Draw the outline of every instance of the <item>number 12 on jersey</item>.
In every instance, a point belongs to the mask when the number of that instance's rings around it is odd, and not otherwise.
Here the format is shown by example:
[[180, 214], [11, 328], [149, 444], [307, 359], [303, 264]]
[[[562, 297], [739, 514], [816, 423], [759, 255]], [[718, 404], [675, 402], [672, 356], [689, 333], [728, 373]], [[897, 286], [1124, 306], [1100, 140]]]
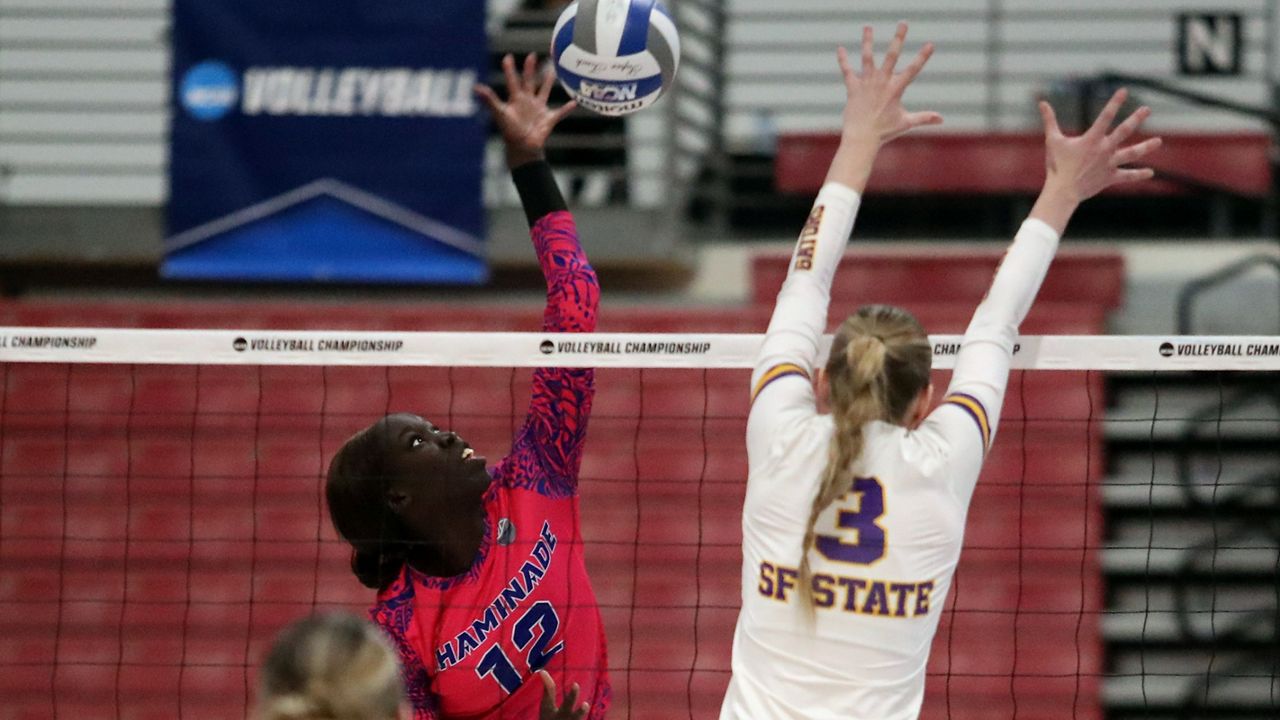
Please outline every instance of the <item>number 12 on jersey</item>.
[[[518, 651], [529, 649], [526, 662], [530, 670], [536, 671], [545, 667], [550, 660], [563, 649], [563, 642], [559, 642], [550, 648], [546, 647], [558, 631], [560, 622], [557, 613], [550, 602], [544, 600], [535, 603], [515, 624], [512, 635], [512, 641]], [[481, 677], [492, 676], [508, 694], [513, 693], [522, 685], [523, 678], [499, 644], [495, 644], [482, 658], [475, 672]]]
[[842, 537], [833, 535], [816, 535], [815, 547], [823, 556], [832, 561], [854, 564], [870, 564], [882, 558], [886, 551], [886, 532], [877, 522], [885, 512], [884, 490], [877, 478], [855, 478], [849, 491], [840, 500], [847, 503], [851, 495], [854, 500], [852, 508], [842, 504], [837, 511], [837, 525], [840, 529], [852, 531], [857, 534], [854, 542], [847, 542]]

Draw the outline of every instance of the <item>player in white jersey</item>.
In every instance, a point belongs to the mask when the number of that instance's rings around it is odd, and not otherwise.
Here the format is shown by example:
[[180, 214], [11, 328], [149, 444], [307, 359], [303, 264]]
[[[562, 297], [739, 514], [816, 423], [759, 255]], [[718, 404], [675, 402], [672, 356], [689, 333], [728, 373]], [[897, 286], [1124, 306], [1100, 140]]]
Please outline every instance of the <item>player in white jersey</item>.
[[[1158, 139], [1122, 147], [1150, 112], [1142, 107], [1111, 132], [1111, 125], [1126, 95], [1118, 91], [1085, 135], [1068, 138], [1059, 131], [1050, 108], [1042, 103], [1048, 166], [1043, 192], [1017, 235], [966, 332], [951, 383], [941, 405], [932, 411], [931, 349], [923, 328], [904, 310], [880, 306], [863, 309], [840, 325], [823, 372], [816, 373], [833, 275], [844, 251], [875, 155], [882, 144], [918, 126], [941, 122], [937, 113], [909, 113], [901, 105], [902, 94], [932, 53], [928, 44], [902, 73], [894, 73], [907, 28], [902, 24], [880, 67], [875, 67], [870, 27], [863, 30], [862, 73], [854, 73], [842, 48], [838, 53], [847, 91], [840, 148], [798, 242], [752, 377], [753, 399], [747, 430], [749, 475], [743, 522], [742, 608], [735, 633], [731, 682], [721, 711], [721, 720], [850, 719], [900, 720], [918, 717], [924, 693], [926, 661], [961, 549], [966, 512], [1001, 409], [1017, 328], [1033, 301], [1067, 222], [1080, 202], [1114, 184], [1151, 178], [1151, 170], [1122, 168], [1159, 147]], [[819, 414], [818, 397], [828, 400], [832, 414]]]

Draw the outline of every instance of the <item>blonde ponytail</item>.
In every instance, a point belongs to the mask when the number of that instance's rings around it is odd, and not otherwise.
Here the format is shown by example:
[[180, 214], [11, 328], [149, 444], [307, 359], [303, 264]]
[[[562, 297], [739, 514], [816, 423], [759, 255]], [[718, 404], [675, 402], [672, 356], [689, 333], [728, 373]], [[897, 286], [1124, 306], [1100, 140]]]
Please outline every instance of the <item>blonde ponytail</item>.
[[846, 319], [837, 332], [826, 368], [830, 389], [830, 403], [835, 427], [820, 485], [812, 505], [803, 542], [799, 576], [800, 595], [806, 608], [814, 609], [810, 552], [816, 544], [816, 524], [820, 515], [850, 488], [852, 468], [862, 454], [864, 441], [863, 428], [870, 421], [902, 422], [918, 394], [928, 386], [932, 352], [923, 329], [915, 318], [903, 309], [886, 306], [868, 306]]
[[259, 711], [259, 717], [263, 720], [330, 720], [335, 717], [328, 708], [309, 693], [302, 693], [279, 696], [270, 698], [269, 703], [262, 706]]
[[344, 613], [310, 617], [294, 624], [282, 632], [268, 655], [261, 672], [256, 720], [394, 720], [405, 699], [405, 690], [394, 651], [378, 629], [368, 622]]

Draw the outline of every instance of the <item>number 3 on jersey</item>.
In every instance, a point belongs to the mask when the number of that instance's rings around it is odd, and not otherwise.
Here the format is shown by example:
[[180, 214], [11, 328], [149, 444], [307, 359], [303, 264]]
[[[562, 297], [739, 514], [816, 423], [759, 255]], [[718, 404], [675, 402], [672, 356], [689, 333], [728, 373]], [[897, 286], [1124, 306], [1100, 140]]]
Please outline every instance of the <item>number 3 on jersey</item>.
[[826, 558], [833, 561], [856, 564], [869, 564], [882, 558], [886, 551], [886, 532], [876, 522], [884, 513], [885, 509], [883, 488], [877, 478], [856, 478], [845, 498], [852, 496], [855, 501], [853, 508], [840, 507], [837, 514], [837, 525], [840, 529], [855, 531], [856, 542], [846, 542], [840, 537], [832, 535], [817, 535], [814, 547]]

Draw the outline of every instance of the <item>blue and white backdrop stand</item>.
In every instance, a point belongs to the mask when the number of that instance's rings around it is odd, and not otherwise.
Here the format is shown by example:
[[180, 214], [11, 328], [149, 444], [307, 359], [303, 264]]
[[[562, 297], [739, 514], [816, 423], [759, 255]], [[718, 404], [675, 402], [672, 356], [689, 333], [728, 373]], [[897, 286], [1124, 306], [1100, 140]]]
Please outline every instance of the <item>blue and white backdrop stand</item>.
[[477, 284], [487, 280], [482, 179], [487, 120], [471, 89], [488, 72], [485, 3], [474, 0], [381, 0], [372, 4], [353, 0], [174, 0], [172, 107], [167, 241], [161, 274], [167, 278], [234, 281]]

